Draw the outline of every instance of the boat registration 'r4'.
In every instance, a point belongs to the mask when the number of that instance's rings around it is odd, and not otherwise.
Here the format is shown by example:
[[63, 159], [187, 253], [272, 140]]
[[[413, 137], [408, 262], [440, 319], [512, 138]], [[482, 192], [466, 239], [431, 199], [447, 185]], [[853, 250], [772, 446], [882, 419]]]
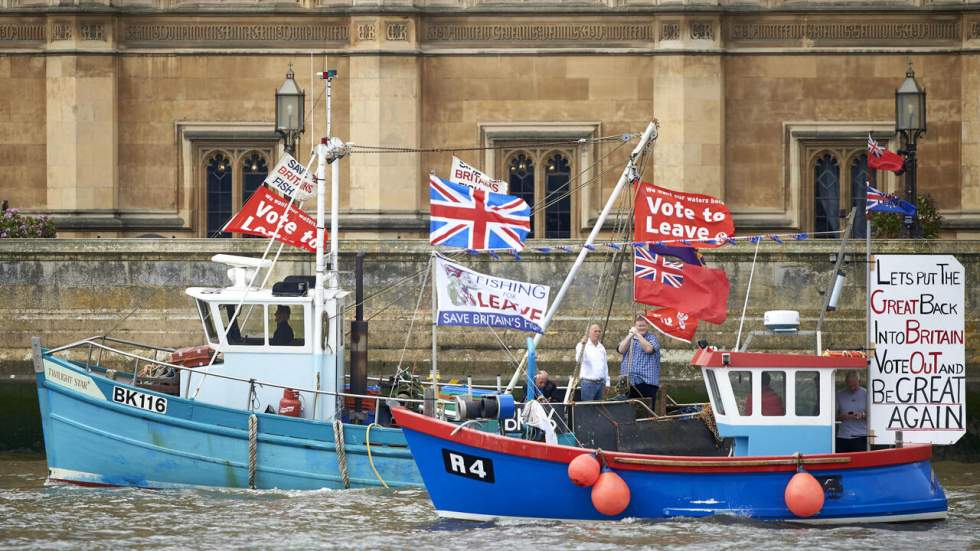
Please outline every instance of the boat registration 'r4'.
[[162, 414], [166, 414], [167, 410], [167, 399], [162, 397], [155, 396], [117, 386], [113, 386], [112, 401], [118, 403], [156, 413]]
[[452, 474], [484, 482], [495, 483], [492, 460], [442, 448], [442, 454], [446, 471]]

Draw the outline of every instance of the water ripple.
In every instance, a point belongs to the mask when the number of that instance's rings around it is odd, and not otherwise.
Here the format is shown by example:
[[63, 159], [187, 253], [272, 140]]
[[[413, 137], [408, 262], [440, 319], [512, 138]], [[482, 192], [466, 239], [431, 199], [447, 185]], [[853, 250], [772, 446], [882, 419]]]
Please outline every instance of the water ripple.
[[184, 490], [95, 489], [45, 484], [46, 468], [43, 461], [0, 460], [0, 549], [76, 550], [139, 547], [159, 549], [241, 549], [272, 548], [333, 549], [524, 548], [602, 550], [665, 548], [684, 550], [740, 550], [763, 546], [770, 550], [807, 548], [836, 549], [924, 550], [942, 546], [943, 551], [980, 547], [977, 523], [980, 519], [980, 465], [941, 462], [935, 466], [950, 499], [950, 519], [944, 522], [870, 526], [810, 527], [780, 523], [764, 523], [740, 518], [676, 519], [664, 521], [572, 522], [508, 520], [493, 522], [471, 522], [437, 518], [423, 490], [286, 491], [282, 490], [251, 491], [222, 489]]

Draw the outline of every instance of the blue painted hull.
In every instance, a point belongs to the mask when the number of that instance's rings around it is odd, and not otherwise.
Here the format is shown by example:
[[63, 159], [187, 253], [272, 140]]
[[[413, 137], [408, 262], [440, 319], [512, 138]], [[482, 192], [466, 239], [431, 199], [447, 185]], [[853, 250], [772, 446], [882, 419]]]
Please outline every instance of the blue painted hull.
[[[130, 386], [89, 372], [61, 358], [44, 355], [45, 370], [36, 374], [47, 458], [52, 479], [84, 484], [157, 488], [195, 486], [246, 488], [248, 480], [248, 412], [195, 402]], [[310, 420], [258, 413], [256, 488], [304, 489], [343, 488], [332, 425]], [[345, 454], [351, 487], [378, 487], [383, 481], [392, 487], [419, 487], [422, 481], [400, 430], [375, 427], [369, 433], [363, 425], [344, 425]], [[158, 401], [133, 405], [112, 401], [116, 387], [167, 400], [165, 413], [138, 408]], [[371, 468], [368, 449], [378, 474]]]
[[[718, 464], [719, 458], [660, 458], [693, 465], [686, 468], [625, 466], [614, 469], [630, 487], [631, 503], [621, 515], [610, 517], [599, 513], [591, 503], [591, 488], [576, 487], [569, 479], [567, 470], [570, 459], [588, 450], [530, 442], [508, 443], [493, 435], [476, 435], [465, 429], [454, 435], [440, 427], [430, 430], [440, 422], [414, 420], [419, 416], [399, 410], [395, 415], [402, 426], [433, 503], [440, 516], [478, 520], [505, 517], [593, 520], [613, 520], [627, 517], [649, 519], [729, 515], [771, 520], [788, 520], [821, 523], [855, 523], [937, 519], [946, 517], [947, 501], [927, 459], [902, 462], [894, 458], [881, 461], [882, 465], [853, 468], [823, 466], [807, 470], [821, 481], [835, 479], [840, 491], [826, 491], [824, 508], [814, 517], [799, 519], [790, 512], [784, 501], [784, 489], [796, 470], [793, 466], [779, 468], [745, 467], [702, 469], [693, 466], [699, 459]], [[890, 452], [866, 452], [853, 460], [856, 466], [870, 465], [875, 455]], [[462, 474], [463, 467], [452, 467], [448, 454], [464, 457], [468, 474]], [[631, 454], [606, 454], [634, 458], [658, 458]], [[472, 467], [476, 459], [484, 460], [477, 468]]]

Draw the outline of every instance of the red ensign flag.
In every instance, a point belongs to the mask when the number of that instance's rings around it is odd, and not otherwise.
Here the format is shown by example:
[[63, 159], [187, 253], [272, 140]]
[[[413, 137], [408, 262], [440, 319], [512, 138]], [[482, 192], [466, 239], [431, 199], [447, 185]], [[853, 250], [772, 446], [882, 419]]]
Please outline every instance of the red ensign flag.
[[645, 247], [634, 247], [634, 301], [640, 303], [653, 306], [663, 306], [681, 310], [697, 319], [718, 324], [723, 323], [727, 317], [727, 301], [729, 293], [729, 282], [724, 270], [708, 268], [674, 261], [662, 255], [653, 254]]

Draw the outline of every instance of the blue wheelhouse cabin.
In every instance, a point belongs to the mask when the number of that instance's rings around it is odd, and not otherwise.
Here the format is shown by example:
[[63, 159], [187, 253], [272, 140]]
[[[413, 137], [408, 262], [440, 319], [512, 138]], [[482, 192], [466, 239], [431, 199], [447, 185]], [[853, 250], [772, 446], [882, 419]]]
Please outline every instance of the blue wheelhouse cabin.
[[867, 358], [853, 357], [733, 352], [706, 349], [696, 352], [691, 364], [701, 368], [720, 437], [734, 439], [733, 456], [750, 456], [833, 453], [835, 444], [835, 370], [867, 370]]

